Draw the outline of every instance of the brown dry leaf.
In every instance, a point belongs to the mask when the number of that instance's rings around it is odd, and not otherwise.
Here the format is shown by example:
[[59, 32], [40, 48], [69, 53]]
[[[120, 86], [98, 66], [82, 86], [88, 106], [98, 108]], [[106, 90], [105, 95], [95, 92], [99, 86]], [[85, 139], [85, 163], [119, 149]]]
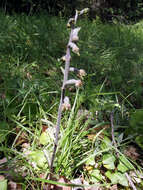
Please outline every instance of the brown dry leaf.
[[20, 136], [17, 138], [15, 146], [16, 145], [17, 146], [23, 144], [23, 143], [27, 143], [28, 141], [27, 137], [27, 133], [26, 132], [22, 132]]
[[15, 190], [22, 190], [22, 188], [21, 184], [17, 184], [17, 189]]
[[41, 173], [39, 176], [39, 178], [44, 179], [46, 179], [47, 174], [45, 173]]
[[132, 146], [127, 147], [124, 152], [125, 155], [134, 160], [135, 160], [135, 161], [139, 159], [140, 154], [137, 152], [137, 148], [131, 145]]
[[98, 132], [102, 129], [105, 129], [110, 128], [110, 125], [104, 125], [99, 127], [98, 127], [94, 129], [97, 133]]
[[91, 134], [87, 135], [87, 136], [89, 140], [93, 140], [96, 135], [97, 134]]
[[17, 184], [15, 182], [11, 181], [9, 182], [8, 183], [8, 189], [11, 190], [16, 190]]
[[118, 190], [118, 188], [117, 184], [115, 184], [109, 188], [111, 189], [109, 190]]
[[[67, 186], [55, 185], [54, 188], [54, 190], [71, 190], [71, 187], [67, 187], [69, 186], [65, 187]], [[69, 182], [65, 177], [61, 176], [58, 180], [57, 182], [64, 183], [69, 183]]]
[[[50, 189], [48, 188], [53, 189], [54, 186], [52, 185], [50, 185], [46, 183], [45, 182], [42, 186], [42, 189], [44, 190], [48, 190]], [[39, 178], [44, 179], [46, 179], [47, 174], [45, 173], [41, 173], [39, 176]]]
[[8, 190], [22, 190], [22, 186], [21, 185], [16, 183], [13, 181], [9, 181], [8, 184]]
[[42, 132], [45, 132], [48, 128], [48, 126], [46, 125], [42, 125]]
[[[95, 133], [88, 134], [87, 136], [89, 140], [93, 140], [97, 134], [100, 130], [109, 128], [111, 126], [109, 125], [104, 125], [99, 127], [98, 127], [94, 129]], [[104, 137], [102, 133], [101, 132], [99, 136], [102, 140]]]
[[30, 144], [28, 143], [23, 143], [22, 145], [22, 149], [23, 148], [27, 149], [30, 148]]
[[[43, 190], [49, 190], [50, 187], [50, 190], [71, 190], [72, 188], [67, 186], [55, 185], [47, 184], [47, 183], [43, 185]], [[63, 183], [70, 184], [70, 183], [65, 177], [61, 176], [58, 180], [53, 177], [52, 176], [52, 180], [56, 181], [60, 183]], [[41, 174], [41, 178], [44, 177], [44, 174]]]
[[85, 188], [85, 190], [102, 190], [104, 189], [98, 186], [96, 186], [89, 188]]
[[28, 72], [26, 74], [27, 79], [31, 80], [32, 79], [32, 75]]

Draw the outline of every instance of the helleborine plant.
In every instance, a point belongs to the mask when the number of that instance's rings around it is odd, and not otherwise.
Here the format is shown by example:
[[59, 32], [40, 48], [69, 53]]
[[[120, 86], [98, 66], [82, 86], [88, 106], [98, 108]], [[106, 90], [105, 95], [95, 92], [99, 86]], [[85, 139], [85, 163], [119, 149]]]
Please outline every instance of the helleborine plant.
[[[62, 112], [70, 110], [71, 108], [70, 100], [68, 96], [66, 96], [66, 90], [68, 85], [74, 85], [76, 89], [77, 88], [81, 87], [83, 83], [82, 80], [86, 73], [83, 69], [79, 69], [72, 67], [70, 67], [71, 55], [71, 51], [79, 56], [79, 48], [77, 44], [79, 37], [78, 35], [81, 28], [82, 27], [76, 27], [77, 20], [79, 16], [85, 13], [87, 13], [88, 9], [89, 8], [87, 8], [80, 11], [76, 11], [74, 18], [70, 18], [68, 22], [67, 27], [70, 27], [71, 29], [71, 30], [68, 43], [67, 45], [66, 54], [62, 56], [61, 60], [65, 62], [65, 69], [61, 68], [63, 75], [64, 73], [63, 85], [62, 83], [61, 93], [61, 97], [59, 105], [58, 114], [57, 118], [56, 129], [55, 138], [54, 147], [50, 164], [50, 170], [49, 179], [52, 177], [50, 177], [53, 172], [53, 165], [55, 158], [57, 148], [58, 144], [60, 129], [60, 125], [62, 116]], [[76, 80], [77, 79], [68, 79], [70, 70], [71, 72], [75, 72], [80, 79]]]

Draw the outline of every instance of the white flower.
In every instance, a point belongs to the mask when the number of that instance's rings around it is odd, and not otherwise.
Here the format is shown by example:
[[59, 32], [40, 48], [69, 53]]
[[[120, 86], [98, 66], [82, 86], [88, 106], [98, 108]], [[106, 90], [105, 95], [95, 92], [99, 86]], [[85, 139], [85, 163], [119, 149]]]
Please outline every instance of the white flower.
[[82, 77], [86, 76], [86, 74], [85, 70], [81, 69], [78, 71], [78, 76], [82, 78]]
[[79, 49], [77, 45], [75, 43], [71, 42], [70, 41], [69, 45], [72, 49], [72, 51], [78, 55], [81, 55], [79, 53]]
[[83, 84], [81, 80], [77, 80], [75, 84], [76, 87], [81, 87]]
[[72, 41], [75, 42], [79, 40], [78, 33], [79, 32], [81, 28], [79, 26], [77, 29], [76, 27], [73, 31], [72, 37]]
[[71, 109], [71, 105], [69, 99], [70, 98], [66, 96], [64, 99], [64, 101], [62, 105], [62, 111], [66, 111]]

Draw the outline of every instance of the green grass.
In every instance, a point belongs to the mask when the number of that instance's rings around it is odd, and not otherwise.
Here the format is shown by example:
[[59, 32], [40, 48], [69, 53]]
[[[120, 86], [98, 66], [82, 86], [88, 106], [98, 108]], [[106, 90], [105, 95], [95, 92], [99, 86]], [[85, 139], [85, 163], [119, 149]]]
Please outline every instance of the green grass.
[[[65, 67], [58, 59], [64, 55], [69, 35], [69, 31], [66, 27], [67, 20], [63, 18], [53, 17], [46, 15], [29, 16], [23, 15], [5, 15], [1, 12], [0, 17], [0, 23], [1, 27], [0, 34], [0, 94], [1, 98], [0, 105], [0, 159], [7, 156], [10, 175], [15, 176], [14, 178], [23, 185], [23, 189], [42, 189], [41, 185], [42, 179], [38, 176], [42, 173], [47, 173], [49, 169], [47, 161], [44, 156], [43, 150], [48, 151], [49, 158], [51, 156], [53, 149], [54, 136], [53, 135], [60, 95], [60, 90], [62, 82], [62, 73], [59, 66]], [[59, 145], [54, 166], [56, 176], [65, 176], [70, 180], [78, 177], [82, 175], [90, 182], [95, 183], [97, 182], [90, 172], [84, 169], [93, 154], [98, 165], [96, 172], [103, 170], [102, 165], [102, 156], [107, 154], [108, 149], [115, 155], [115, 148], [111, 144], [111, 132], [110, 128], [104, 129], [103, 126], [110, 124], [109, 118], [111, 110], [115, 109], [114, 121], [115, 119], [116, 138], [118, 145], [120, 156], [127, 143], [134, 142], [134, 136], [140, 134], [140, 130], [135, 134], [130, 131], [130, 137], [128, 131], [130, 115], [136, 108], [142, 108], [142, 88], [143, 38], [142, 21], [134, 25], [124, 25], [119, 23], [113, 24], [102, 24], [99, 20], [91, 21], [84, 18], [77, 24], [81, 27], [79, 44], [80, 50], [80, 57], [72, 55], [71, 66], [83, 69], [87, 72], [84, 82], [83, 88], [76, 92], [68, 92], [73, 106], [70, 113], [65, 113], [62, 119]], [[40, 141], [42, 133], [43, 126], [48, 126], [50, 132], [46, 142]], [[30, 146], [27, 151], [30, 151], [28, 158], [22, 148], [23, 142], [18, 139], [25, 134], [24, 142], [28, 142]], [[103, 186], [110, 186], [110, 181], [104, 178], [99, 182]], [[79, 110], [84, 110], [88, 110], [88, 119], [85, 115], [78, 116]], [[19, 171], [14, 173], [13, 169], [15, 162]], [[138, 163], [134, 163], [135, 168], [143, 169]], [[89, 141], [88, 134], [94, 134], [94, 138]], [[20, 177], [24, 171], [27, 175], [24, 179]], [[120, 141], [119, 137], [122, 133], [126, 136]], [[95, 128], [101, 127], [99, 131], [95, 133]], [[102, 143], [101, 133], [103, 133], [104, 139]], [[116, 164], [120, 161], [116, 158]], [[33, 167], [32, 162], [36, 163]], [[18, 172], [18, 176], [14, 175]]]

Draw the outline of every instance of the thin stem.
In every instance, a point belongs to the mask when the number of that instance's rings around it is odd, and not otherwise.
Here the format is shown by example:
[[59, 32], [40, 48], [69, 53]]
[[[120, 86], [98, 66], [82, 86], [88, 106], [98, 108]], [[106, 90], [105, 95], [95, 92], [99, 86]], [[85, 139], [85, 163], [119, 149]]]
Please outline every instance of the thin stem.
[[[118, 149], [117, 148], [117, 144], [115, 140], [114, 129], [114, 112], [112, 111], [110, 115], [111, 127], [112, 140], [113, 144], [114, 145], [116, 150]], [[119, 154], [117, 150], [117, 152], [117, 157], [119, 157]]]
[[134, 184], [131, 178], [128, 174], [127, 171], [125, 174], [129, 182], [131, 187], [132, 187], [133, 190], [137, 190], [137, 189]]
[[[83, 10], [79, 12], [76, 9], [76, 13], [74, 18], [73, 19], [69, 19], [69, 24], [71, 20], [75, 22], [71, 22], [71, 30], [68, 43], [67, 46], [67, 48], [65, 58], [65, 63], [64, 76], [61, 92], [60, 104], [59, 104], [57, 120], [56, 127], [56, 131], [55, 138], [54, 147], [51, 159], [50, 166], [50, 170], [48, 178], [50, 179], [52, 178], [52, 174], [54, 169], [53, 166], [55, 158], [58, 145], [60, 129], [60, 126], [62, 114], [62, 107], [64, 102], [66, 87], [66, 83], [68, 79], [69, 72], [70, 66], [70, 61], [71, 57], [70, 52], [70, 47], [71, 49], [70, 45], [72, 42], [73, 36], [73, 32], [75, 28], [76, 23], [79, 15], [81, 15], [86, 12], [87, 12], [87, 9], [83, 9]], [[48, 183], [47, 189], [50, 190], [51, 185], [49, 184]], [[48, 162], [48, 159], [46, 155], [45, 155], [47, 159]]]
[[58, 111], [58, 115], [57, 119], [56, 130], [55, 139], [54, 148], [51, 160], [50, 167], [50, 173], [54, 172], [53, 171], [53, 164], [57, 148], [59, 138], [60, 126], [61, 119], [62, 113], [62, 105], [64, 97], [64, 89], [62, 89], [61, 92], [61, 97]]
[[114, 114], [112, 110], [110, 117], [111, 122], [111, 126], [112, 132], [111, 130], [112, 136], [112, 141], [114, 146], [117, 147], [116, 140], [115, 142], [114, 129], [114, 125], [113, 121], [114, 119], [114, 115], [112, 114]]
[[53, 172], [53, 165], [55, 157], [58, 144], [60, 130], [60, 126], [62, 114], [62, 105], [64, 100], [65, 94], [65, 86], [66, 82], [68, 79], [69, 70], [70, 66], [70, 58], [71, 60], [70, 49], [69, 44], [72, 40], [73, 30], [78, 17], [78, 12], [76, 11], [75, 19], [75, 23], [72, 26], [70, 35], [69, 40], [67, 47], [65, 58], [66, 60], [65, 65], [64, 76], [63, 83], [61, 91], [61, 96], [58, 112], [56, 127], [55, 141], [54, 146], [53, 152], [51, 160], [50, 169], [50, 176]]

